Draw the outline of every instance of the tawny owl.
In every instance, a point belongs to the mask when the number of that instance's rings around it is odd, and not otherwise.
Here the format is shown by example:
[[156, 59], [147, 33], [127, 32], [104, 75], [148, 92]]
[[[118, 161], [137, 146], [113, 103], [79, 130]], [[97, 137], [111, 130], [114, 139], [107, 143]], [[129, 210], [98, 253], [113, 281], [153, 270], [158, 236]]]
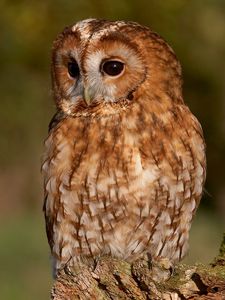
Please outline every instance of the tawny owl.
[[132, 262], [146, 253], [154, 260], [166, 258], [173, 263], [179, 261], [187, 251], [190, 226], [201, 197], [206, 171], [205, 148], [201, 126], [183, 101], [181, 67], [173, 51], [161, 37], [149, 29], [136, 23], [119, 21], [114, 22], [92, 19], [87, 19], [67, 28], [54, 40], [52, 56], [52, 71], [53, 93], [57, 111], [50, 124], [49, 135], [45, 144], [45, 156], [42, 168], [44, 176], [45, 195], [44, 208], [48, 239], [57, 270], [63, 267], [70, 262], [76, 263], [82, 259], [89, 259], [103, 255], [110, 255]]

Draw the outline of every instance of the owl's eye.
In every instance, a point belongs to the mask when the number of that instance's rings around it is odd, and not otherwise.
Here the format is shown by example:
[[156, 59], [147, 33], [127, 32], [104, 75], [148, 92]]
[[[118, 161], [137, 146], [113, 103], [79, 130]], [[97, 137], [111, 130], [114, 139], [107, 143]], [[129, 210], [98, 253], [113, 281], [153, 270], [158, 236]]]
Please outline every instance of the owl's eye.
[[109, 61], [104, 62], [102, 66], [102, 71], [108, 75], [112, 76], [116, 76], [120, 74], [120, 72], [121, 74], [124, 68], [124, 63], [123, 63], [120, 61], [113, 60], [109, 60]]
[[78, 77], [80, 72], [79, 71], [79, 67], [77, 63], [75, 62], [77, 61], [72, 61], [68, 63], [68, 71], [69, 75], [73, 78], [77, 78]]

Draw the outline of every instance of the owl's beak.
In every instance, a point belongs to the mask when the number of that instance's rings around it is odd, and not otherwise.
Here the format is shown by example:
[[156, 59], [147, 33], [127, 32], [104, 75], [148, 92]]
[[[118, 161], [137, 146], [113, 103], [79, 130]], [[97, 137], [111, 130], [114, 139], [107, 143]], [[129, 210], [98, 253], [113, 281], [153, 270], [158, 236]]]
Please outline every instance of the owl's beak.
[[92, 100], [89, 92], [88, 88], [84, 88], [84, 99], [87, 105], [89, 106], [90, 105]]

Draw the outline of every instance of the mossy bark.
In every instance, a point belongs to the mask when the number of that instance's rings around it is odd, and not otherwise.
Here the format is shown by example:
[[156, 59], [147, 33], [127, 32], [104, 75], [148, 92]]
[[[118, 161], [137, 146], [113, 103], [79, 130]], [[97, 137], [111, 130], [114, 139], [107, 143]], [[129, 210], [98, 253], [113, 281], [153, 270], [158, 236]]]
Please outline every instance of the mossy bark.
[[110, 257], [102, 257], [92, 269], [84, 265], [77, 265], [70, 269], [66, 268], [59, 273], [52, 289], [51, 295], [51, 299], [56, 300], [73, 300], [77, 299], [82, 300], [95, 299], [100, 300], [119, 299], [132, 300], [162, 299], [166, 300], [191, 299], [214, 299], [221, 300], [225, 299], [225, 234], [220, 250], [219, 254], [211, 265], [206, 265], [198, 264], [191, 266], [180, 264], [176, 267], [172, 275], [168, 280], [161, 282], [152, 279], [152, 270], [145, 262], [140, 260], [139, 263], [132, 265], [126, 262]]

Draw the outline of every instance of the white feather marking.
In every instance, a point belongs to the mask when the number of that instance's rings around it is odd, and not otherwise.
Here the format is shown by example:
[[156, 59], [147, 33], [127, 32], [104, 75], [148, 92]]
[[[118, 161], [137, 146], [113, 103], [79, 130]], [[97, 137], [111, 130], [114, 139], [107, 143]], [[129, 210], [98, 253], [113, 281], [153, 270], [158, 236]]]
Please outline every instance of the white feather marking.
[[84, 231], [86, 232], [86, 235], [87, 239], [93, 239], [93, 238], [97, 240], [98, 238], [98, 234], [97, 230], [95, 230], [91, 229], [93, 230], [88, 230]]
[[161, 221], [163, 225], [171, 225], [171, 219], [170, 215], [167, 211], [163, 211], [160, 217]]
[[79, 31], [81, 35], [81, 39], [87, 40], [90, 36], [91, 30], [92, 29], [91, 22], [96, 19], [89, 18], [91, 19], [86, 19], [81, 21], [77, 23], [72, 27], [72, 31], [74, 32], [78, 30]]
[[191, 193], [190, 189], [187, 189], [184, 194], [184, 198], [187, 199], [191, 197]]
[[56, 192], [56, 177], [52, 176], [51, 176], [47, 182], [46, 186], [46, 190], [51, 194], [55, 194]]
[[46, 160], [42, 165], [42, 171], [46, 173], [47, 173], [49, 166], [49, 160]]
[[88, 224], [89, 220], [90, 221], [88, 216], [86, 212], [83, 212], [82, 216], [81, 217], [80, 223], [81, 225], [84, 224], [82, 225]]
[[94, 216], [98, 213], [100, 204], [98, 201], [97, 203], [90, 200], [88, 202], [88, 206], [92, 216]]
[[95, 32], [92, 37], [93, 41], [95, 39], [99, 39], [103, 36], [105, 36], [114, 31], [118, 31], [120, 29], [118, 28], [122, 26], [126, 23], [122, 21], [118, 21], [112, 24], [109, 24], [107, 27]]
[[128, 245], [126, 251], [126, 256], [131, 256], [129, 255], [133, 252], [138, 252], [138, 248], [139, 249], [143, 248], [143, 244], [138, 240], [131, 240], [133, 241], [129, 244]]

